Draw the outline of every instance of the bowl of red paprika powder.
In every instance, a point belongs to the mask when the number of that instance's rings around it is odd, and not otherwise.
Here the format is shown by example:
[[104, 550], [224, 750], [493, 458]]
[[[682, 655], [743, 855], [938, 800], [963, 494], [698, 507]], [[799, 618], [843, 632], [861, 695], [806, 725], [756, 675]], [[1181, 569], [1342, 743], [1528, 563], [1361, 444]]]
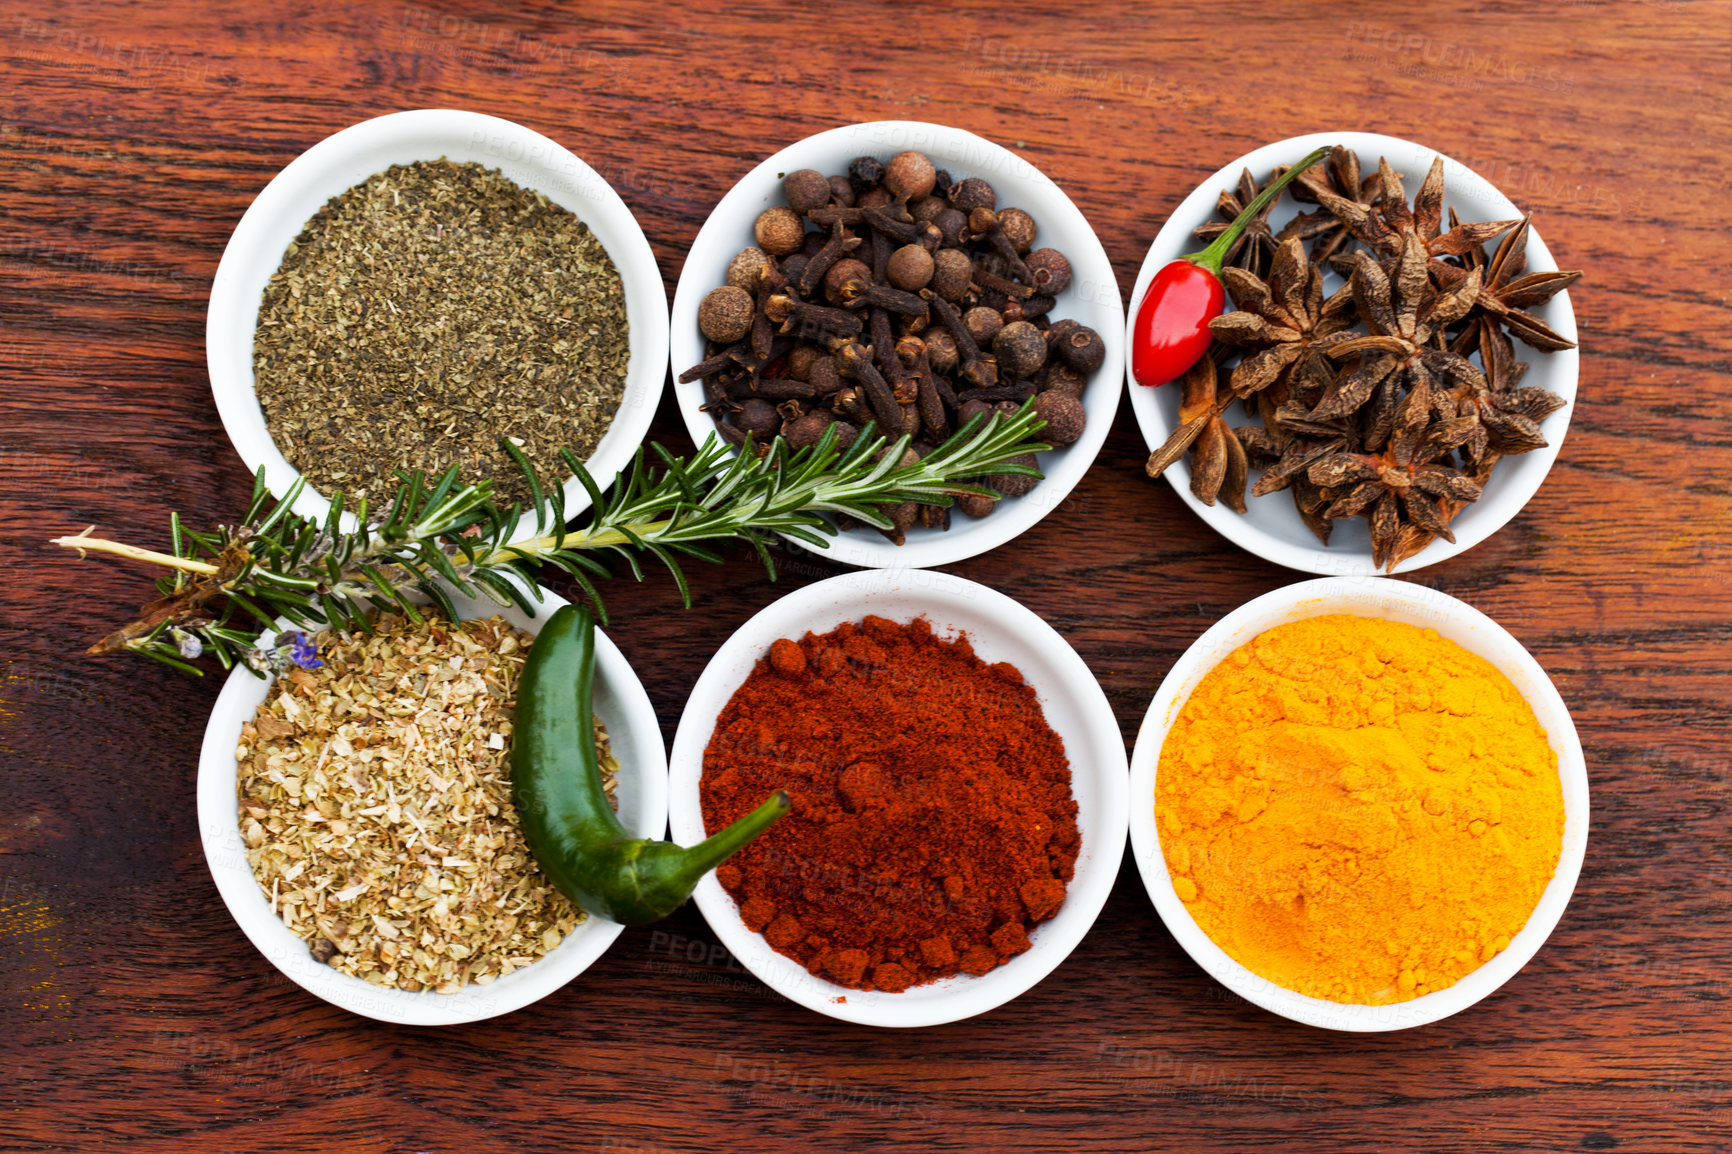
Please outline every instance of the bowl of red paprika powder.
[[670, 766], [670, 823], [675, 840], [694, 843], [734, 805], [781, 787], [794, 799], [789, 816], [699, 885], [694, 898], [725, 947], [750, 971], [790, 1000], [836, 1018], [875, 1026], [925, 1027], [983, 1014], [1030, 989], [1063, 961], [1097, 918], [1117, 874], [1126, 837], [1128, 764], [1118, 724], [1094, 675], [1058, 633], [1025, 606], [982, 585], [928, 570], [870, 570], [831, 578], [787, 595], [750, 620], [715, 655], [692, 691], [675, 739]]

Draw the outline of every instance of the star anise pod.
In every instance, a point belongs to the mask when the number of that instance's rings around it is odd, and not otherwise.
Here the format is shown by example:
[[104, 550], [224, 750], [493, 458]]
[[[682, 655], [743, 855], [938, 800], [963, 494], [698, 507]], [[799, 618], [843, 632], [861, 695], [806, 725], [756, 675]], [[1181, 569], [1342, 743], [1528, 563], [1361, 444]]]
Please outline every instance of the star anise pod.
[[1486, 243], [1516, 227], [1518, 220], [1461, 223], [1452, 213], [1450, 231], [1442, 231], [1442, 207], [1444, 184], [1442, 157], [1435, 158], [1412, 204], [1408, 204], [1400, 175], [1393, 171], [1386, 159], [1380, 158], [1378, 171], [1379, 195], [1371, 205], [1315, 187], [1311, 189], [1321, 203], [1384, 262], [1394, 262], [1402, 256], [1409, 236], [1417, 238], [1429, 257], [1462, 256], [1481, 250]]
[[1427, 380], [1446, 390], [1481, 374], [1464, 357], [1441, 346], [1444, 328], [1466, 316], [1480, 291], [1475, 269], [1446, 293], [1433, 288], [1428, 271], [1429, 259], [1417, 234], [1408, 233], [1392, 281], [1378, 262], [1364, 253], [1355, 253], [1350, 289], [1371, 335], [1334, 342], [1327, 354], [1336, 361], [1359, 356], [1358, 364], [1340, 377], [1311, 413], [1313, 419], [1326, 420], [1355, 413], [1370, 400], [1376, 417], [1365, 440], [1369, 449], [1380, 449], [1386, 434], [1382, 421], [1392, 410], [1404, 382], [1410, 392]]
[[[1481, 275], [1481, 287], [1475, 302], [1475, 313], [1492, 315], [1510, 333], [1535, 349], [1551, 352], [1576, 347], [1574, 343], [1525, 310], [1546, 301], [1581, 278], [1581, 270], [1525, 273], [1526, 249], [1531, 215], [1522, 218], [1500, 243], [1488, 262], [1481, 247], [1462, 254], [1462, 263], [1439, 266], [1436, 270], [1441, 287], [1461, 282], [1477, 270]], [[1451, 234], [1457, 231], [1453, 209]]]
[[[1335, 145], [1326, 160], [1298, 176], [1289, 191], [1296, 201], [1320, 205], [1320, 194], [1344, 201], [1350, 201], [1370, 209], [1382, 193], [1377, 174], [1362, 176], [1357, 152]], [[1297, 215], [1276, 236], [1277, 243], [1292, 237], [1311, 243], [1311, 261], [1322, 266], [1351, 239], [1351, 233], [1341, 217], [1327, 207], [1320, 207], [1314, 211]]]
[[1240, 397], [1249, 397], [1265, 389], [1282, 387], [1297, 367], [1313, 360], [1349, 338], [1356, 318], [1351, 290], [1344, 288], [1324, 300], [1322, 267], [1308, 260], [1301, 240], [1291, 237], [1278, 246], [1266, 281], [1240, 269], [1223, 269], [1222, 279], [1237, 309], [1211, 321], [1210, 330], [1219, 342], [1242, 349], [1245, 355], [1231, 375], [1232, 392]]
[[[1276, 241], [1267, 219], [1275, 201], [1271, 202], [1248, 220], [1244, 230], [1228, 249], [1222, 265], [1244, 269], [1260, 277], [1266, 275], [1276, 248]], [[1218, 196], [1217, 214], [1222, 219], [1208, 222], [1194, 230], [1194, 235], [1206, 245], [1226, 231], [1247, 205], [1256, 198], [1262, 188], [1248, 169], [1244, 169], [1234, 190], [1222, 190]], [[1283, 165], [1276, 168], [1264, 183], [1265, 187], [1286, 172], [1289, 166]]]
[[1468, 379], [1459, 384], [1451, 397], [1456, 415], [1474, 417], [1480, 427], [1462, 446], [1463, 455], [1472, 463], [1533, 451], [1547, 444], [1538, 424], [1566, 404], [1565, 399], [1546, 389], [1519, 384], [1528, 366], [1516, 357], [1511, 341], [1492, 314], [1477, 315], [1450, 348], [1461, 356], [1477, 350], [1484, 371], [1479, 381]]
[[1467, 418], [1425, 424], [1417, 432], [1404, 430], [1380, 453], [1338, 452], [1317, 460], [1307, 469], [1306, 478], [1331, 501], [1322, 514], [1331, 519], [1363, 515], [1370, 521], [1374, 567], [1389, 569], [1437, 537], [1454, 542], [1449, 523], [1461, 505], [1479, 499], [1483, 486], [1458, 469], [1439, 462], [1470, 437], [1476, 422]]
[[1221, 417], [1235, 397], [1230, 390], [1222, 388], [1222, 374], [1213, 355], [1205, 355], [1179, 381], [1181, 392], [1179, 423], [1164, 445], [1150, 456], [1146, 465], [1147, 476], [1157, 477], [1189, 448], [1191, 457], [1191, 491], [1206, 505], [1213, 506], [1218, 498], [1239, 513], [1246, 513], [1245, 488], [1248, 475], [1248, 458], [1241, 441]]

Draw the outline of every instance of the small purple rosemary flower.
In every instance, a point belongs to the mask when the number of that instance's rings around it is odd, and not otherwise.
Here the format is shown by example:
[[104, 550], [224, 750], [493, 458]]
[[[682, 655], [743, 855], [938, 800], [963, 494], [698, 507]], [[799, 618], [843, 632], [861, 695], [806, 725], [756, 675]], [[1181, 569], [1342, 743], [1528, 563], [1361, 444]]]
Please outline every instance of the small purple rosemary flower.
[[293, 639], [289, 653], [290, 659], [299, 667], [309, 670], [322, 667], [324, 663], [317, 658], [317, 647], [304, 633], [297, 631], [291, 635]]

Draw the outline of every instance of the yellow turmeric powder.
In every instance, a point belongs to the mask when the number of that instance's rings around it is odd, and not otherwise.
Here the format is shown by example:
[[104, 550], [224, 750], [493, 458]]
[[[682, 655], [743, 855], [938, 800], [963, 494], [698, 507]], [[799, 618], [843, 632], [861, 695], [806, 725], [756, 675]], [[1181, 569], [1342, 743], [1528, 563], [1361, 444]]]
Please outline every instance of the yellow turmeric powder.
[[1531, 914], [1557, 866], [1562, 844], [1563, 802], [1555, 756], [1529, 705], [1497, 668], [1429, 629], [1364, 617], [1334, 615], [1277, 626], [1237, 649], [1201, 680], [1176, 719], [1162, 749], [1154, 798], [1159, 838], [1178, 895], [1204, 933], [1246, 968], [1289, 990], [1337, 1002], [1375, 1005], [1404, 1001], [1451, 985], [1505, 948]]

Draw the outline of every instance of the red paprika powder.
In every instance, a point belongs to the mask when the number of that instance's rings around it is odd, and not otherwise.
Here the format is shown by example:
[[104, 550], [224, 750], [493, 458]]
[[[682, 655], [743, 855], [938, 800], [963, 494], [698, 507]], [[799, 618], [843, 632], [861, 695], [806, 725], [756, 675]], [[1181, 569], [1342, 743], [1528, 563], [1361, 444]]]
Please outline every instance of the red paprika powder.
[[778, 640], [725, 707], [705, 753], [700, 795], [707, 829], [719, 829], [757, 804], [767, 790], [786, 789], [794, 800], [790, 814], [717, 870], [717, 878], [736, 901], [747, 926], [815, 974], [846, 987], [894, 992], [962, 972], [981, 975], [1028, 948], [1031, 927], [1057, 913], [1081, 843], [1063, 742], [1046, 722], [1033, 690], [1012, 665], [981, 662], [966, 638], [940, 639], [923, 618], [906, 624], [870, 616], [820, 636]]

